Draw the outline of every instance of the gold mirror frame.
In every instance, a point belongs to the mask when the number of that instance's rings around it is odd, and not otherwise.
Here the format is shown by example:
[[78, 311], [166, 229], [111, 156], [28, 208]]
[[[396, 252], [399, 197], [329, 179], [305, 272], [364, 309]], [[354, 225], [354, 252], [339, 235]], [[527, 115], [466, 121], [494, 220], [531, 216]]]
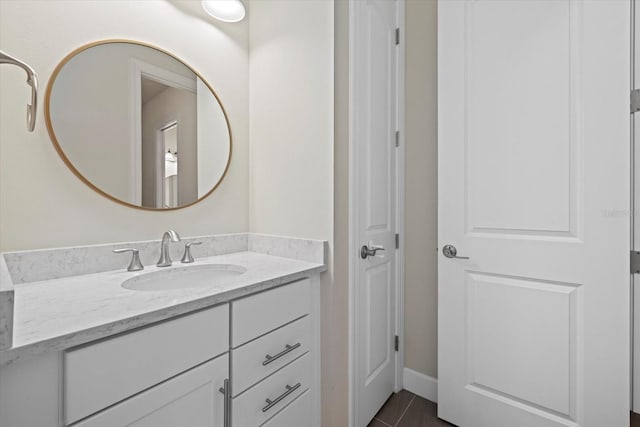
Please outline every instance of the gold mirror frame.
[[[208, 82], [203, 76], [184, 61], [172, 53], [153, 45], [147, 43], [126, 39], [106, 39], [89, 43], [74, 50], [62, 59], [62, 61], [57, 65], [48, 81], [45, 93], [44, 108], [45, 123], [50, 138], [59, 156], [70, 170], [85, 184], [94, 191], [110, 200], [122, 205], [140, 210], [162, 212], [174, 211], [192, 206], [206, 198], [217, 189], [227, 174], [232, 159], [233, 145], [233, 140], [231, 126], [225, 109], [218, 95]], [[50, 105], [52, 89], [57, 77], [67, 63], [73, 58], [84, 51], [96, 46], [115, 43], [132, 44], [150, 48], [165, 54], [181, 63], [190, 70], [204, 83], [214, 96], [220, 107], [224, 116], [229, 135], [229, 156], [224, 170], [220, 178], [208, 192], [191, 203], [176, 207], [164, 208], [147, 207], [133, 204], [117, 198], [99, 188], [88, 179], [77, 169], [66, 155], [59, 142], [54, 131], [51, 116]]]

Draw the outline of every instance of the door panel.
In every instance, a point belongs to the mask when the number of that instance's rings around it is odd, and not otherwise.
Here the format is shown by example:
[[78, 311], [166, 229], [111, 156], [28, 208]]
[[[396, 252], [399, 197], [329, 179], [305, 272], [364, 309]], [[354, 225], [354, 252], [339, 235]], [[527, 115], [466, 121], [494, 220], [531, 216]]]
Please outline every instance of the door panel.
[[468, 198], [467, 210], [469, 231], [528, 234], [554, 234], [569, 235], [575, 222], [575, 172], [571, 166], [575, 163], [576, 111], [578, 64], [576, 60], [578, 44], [577, 37], [579, 29], [578, 2], [524, 2], [482, 1], [470, 3], [465, 12], [466, 27], [463, 41], [467, 47], [463, 59], [465, 63], [464, 88], [466, 110], [463, 116], [467, 165], [466, 186]]
[[389, 263], [384, 263], [365, 271], [366, 277], [365, 283], [366, 289], [365, 293], [367, 316], [367, 335], [365, 352], [367, 364], [365, 384], [374, 380], [381, 369], [385, 369], [391, 362], [391, 348], [388, 342], [394, 331], [390, 330], [392, 323], [389, 301], [392, 291], [391, 287], [392, 281]]
[[355, 351], [356, 381], [356, 426], [366, 426], [393, 391], [395, 379], [395, 360], [393, 352], [393, 338], [395, 331], [395, 285], [396, 265], [395, 242], [396, 218], [396, 158], [395, 135], [397, 128], [396, 49], [395, 37], [396, 21], [396, 3], [388, 0], [365, 0], [350, 2], [354, 31], [352, 46], [354, 59], [352, 64], [353, 104], [352, 110], [354, 126], [353, 135], [355, 156], [356, 226], [357, 234], [356, 243], [358, 250], [363, 246], [384, 248], [375, 255], [357, 259], [356, 284], [356, 347]]
[[578, 288], [572, 285], [510, 277], [473, 273], [466, 273], [466, 287], [468, 307], [468, 356], [470, 378], [466, 381], [472, 386], [501, 394], [511, 399], [551, 410], [570, 417], [575, 406], [575, 365], [571, 356], [576, 350], [576, 308]]
[[612, 211], [629, 212], [629, 2], [621, 1], [460, 0], [439, 2], [438, 38], [439, 96], [439, 248], [451, 243], [465, 259], [439, 258], [439, 416], [457, 425], [478, 427], [549, 426], [628, 427], [629, 393], [629, 292], [628, 288], [629, 218], [606, 215]]

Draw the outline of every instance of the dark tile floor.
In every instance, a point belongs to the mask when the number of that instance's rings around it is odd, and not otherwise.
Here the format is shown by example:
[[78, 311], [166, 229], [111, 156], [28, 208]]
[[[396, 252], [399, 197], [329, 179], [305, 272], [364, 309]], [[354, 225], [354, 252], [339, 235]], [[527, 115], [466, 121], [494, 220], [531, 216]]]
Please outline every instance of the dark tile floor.
[[398, 393], [391, 396], [376, 415], [368, 427], [451, 427], [453, 425], [437, 418], [437, 405], [414, 394], [405, 390], [403, 390]]
[[[368, 427], [452, 427], [453, 425], [437, 418], [437, 404], [419, 397], [408, 391], [403, 390], [398, 393], [391, 396], [369, 424]], [[640, 414], [631, 413], [631, 427], [640, 427]]]

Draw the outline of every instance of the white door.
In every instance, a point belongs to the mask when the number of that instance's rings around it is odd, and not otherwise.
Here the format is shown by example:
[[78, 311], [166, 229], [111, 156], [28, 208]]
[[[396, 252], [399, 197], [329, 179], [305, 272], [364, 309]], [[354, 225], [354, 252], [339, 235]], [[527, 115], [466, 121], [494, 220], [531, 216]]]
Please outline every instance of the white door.
[[[615, 212], [629, 212], [630, 176], [629, 140], [630, 0], [585, 1], [565, 0], [461, 0], [439, 2], [438, 21], [439, 195], [439, 330], [438, 415], [456, 425], [474, 427], [629, 427], [629, 217]], [[461, 259], [445, 257], [442, 251], [447, 244], [455, 246]]]
[[228, 353], [188, 371], [76, 424], [77, 427], [122, 427], [126, 426], [139, 427], [224, 427], [225, 410], [225, 395], [219, 390], [225, 386], [225, 379], [228, 379], [229, 361]]
[[[395, 136], [397, 128], [396, 33], [396, 3], [391, 0], [351, 1], [352, 26], [352, 104], [355, 190], [356, 194], [354, 208], [357, 251], [355, 290], [355, 329], [356, 345], [355, 352], [356, 386], [355, 413], [357, 426], [366, 426], [394, 390], [395, 374], [395, 354], [394, 350], [396, 259], [395, 241], [396, 225], [396, 156]], [[370, 255], [361, 256], [362, 247], [371, 251]]]

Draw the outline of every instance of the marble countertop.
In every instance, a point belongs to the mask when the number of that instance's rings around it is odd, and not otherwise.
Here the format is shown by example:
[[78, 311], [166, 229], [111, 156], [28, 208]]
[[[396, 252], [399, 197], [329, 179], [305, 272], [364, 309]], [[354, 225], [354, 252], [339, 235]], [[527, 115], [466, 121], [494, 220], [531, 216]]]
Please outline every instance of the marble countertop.
[[209, 287], [154, 291], [141, 291], [125, 289], [121, 286], [122, 282], [134, 276], [160, 270], [186, 267], [179, 262], [168, 268], [148, 267], [139, 272], [129, 272], [125, 270], [111, 271], [19, 284], [14, 291], [14, 318], [12, 347], [0, 352], [0, 366], [12, 363], [25, 356], [64, 349], [126, 331], [206, 307], [222, 303], [253, 293], [264, 290], [327, 270], [324, 264], [247, 251], [199, 258], [193, 266], [211, 264], [232, 264], [247, 268], [245, 273], [225, 279]]

